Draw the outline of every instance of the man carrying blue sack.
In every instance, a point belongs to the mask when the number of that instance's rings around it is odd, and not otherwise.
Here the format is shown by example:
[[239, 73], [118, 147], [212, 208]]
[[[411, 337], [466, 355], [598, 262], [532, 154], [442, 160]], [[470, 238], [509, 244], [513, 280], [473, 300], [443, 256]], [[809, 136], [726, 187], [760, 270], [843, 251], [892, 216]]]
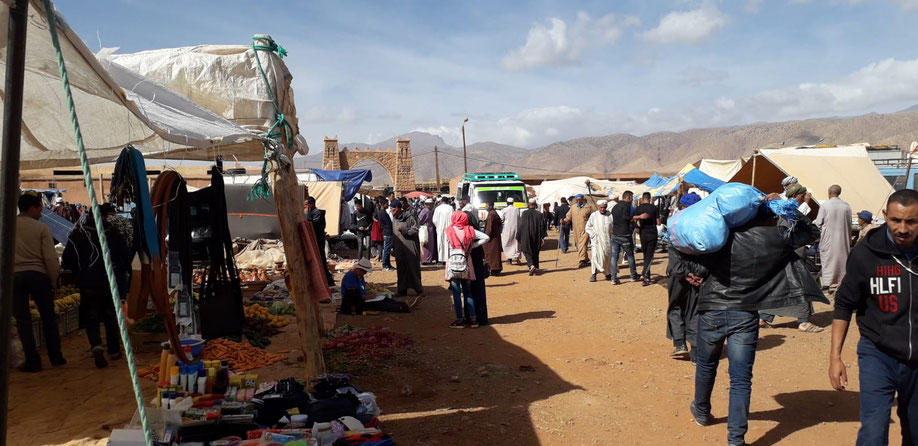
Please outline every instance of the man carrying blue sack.
[[852, 314], [857, 312], [857, 323], [861, 336], [857, 344], [857, 350], [860, 389], [860, 428], [857, 439], [857, 445], [888, 445], [891, 408], [896, 397], [903, 445], [918, 445], [918, 400], [915, 396], [918, 385], [918, 339], [916, 335], [918, 306], [913, 302], [915, 293], [913, 286], [918, 283], [918, 192], [911, 189], [903, 189], [892, 194], [889, 198], [884, 212], [886, 224], [869, 231], [864, 239], [853, 248], [847, 261], [846, 274], [836, 294], [829, 367], [830, 382], [836, 390], [844, 390], [847, 385], [847, 371], [841, 355]]
[[[728, 445], [745, 445], [744, 438], [747, 431], [753, 369], [759, 332], [758, 309], [782, 307], [796, 303], [816, 300], [828, 304], [818, 285], [795, 252], [797, 248], [814, 242], [820, 236], [819, 229], [805, 216], [796, 211], [793, 224], [778, 226], [779, 219], [762, 204], [757, 215], [752, 222], [731, 230], [724, 247], [715, 253], [697, 256], [686, 256], [686, 261], [699, 264], [701, 275], [688, 274], [686, 278], [692, 285], [701, 285], [698, 307], [698, 322], [695, 388], [695, 396], [690, 409], [696, 423], [703, 426], [711, 420], [711, 396], [714, 386], [718, 363], [726, 341], [730, 375], [729, 406], [727, 421]], [[780, 199], [777, 194], [771, 194], [766, 200]]]

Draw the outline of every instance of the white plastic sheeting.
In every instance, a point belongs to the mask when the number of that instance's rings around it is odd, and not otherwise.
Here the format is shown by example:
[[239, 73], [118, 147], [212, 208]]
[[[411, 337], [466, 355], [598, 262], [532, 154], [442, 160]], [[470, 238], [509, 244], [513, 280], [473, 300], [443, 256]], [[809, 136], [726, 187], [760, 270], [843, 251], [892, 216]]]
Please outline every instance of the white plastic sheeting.
[[[132, 144], [144, 153], [190, 159], [213, 159], [221, 146], [238, 144], [245, 139], [241, 129], [228, 122], [221, 123], [212, 116], [205, 118], [200, 109], [173, 97], [169, 103], [156, 105], [136, 91], [131, 95], [117, 83], [60, 15], [56, 15], [58, 34], [88, 157], [93, 163], [113, 161], [127, 144]], [[32, 0], [30, 4], [24, 89], [23, 124], [20, 168], [25, 169], [79, 165], [79, 159], [66, 99], [62, 85], [55, 50], [52, 43], [43, 2]], [[0, 1], [0, 89], [4, 85], [7, 54], [6, 30], [9, 12], [8, 4]], [[241, 151], [236, 158], [256, 160], [264, 153], [260, 150]], [[6, 93], [0, 90], [0, 103]]]
[[[539, 206], [545, 203], [560, 203], [560, 198], [567, 198], [578, 194], [589, 195], [604, 198], [608, 195], [609, 191], [617, 187], [635, 184], [631, 182], [618, 182], [614, 181], [600, 180], [584, 176], [580, 176], [559, 180], [543, 181], [539, 186], [537, 190], [537, 198]], [[589, 190], [586, 182], [588, 179], [590, 182]]]
[[[258, 134], [265, 134], [275, 122], [276, 116], [267, 86], [258, 70], [254, 52], [249, 45], [200, 45], [198, 46], [151, 50], [128, 54], [115, 54], [113, 49], [104, 50], [100, 56], [138, 73], [144, 77], [167, 87], [239, 126]], [[269, 51], [258, 51], [258, 56], [281, 112], [296, 134], [298, 129], [291, 74], [282, 60]], [[302, 154], [308, 153], [304, 138], [299, 138], [296, 149]], [[256, 44], [265, 44], [260, 39]]]
[[702, 172], [710, 176], [723, 181], [728, 181], [743, 167], [743, 160], [725, 160], [703, 159], [700, 162], [698, 169]]

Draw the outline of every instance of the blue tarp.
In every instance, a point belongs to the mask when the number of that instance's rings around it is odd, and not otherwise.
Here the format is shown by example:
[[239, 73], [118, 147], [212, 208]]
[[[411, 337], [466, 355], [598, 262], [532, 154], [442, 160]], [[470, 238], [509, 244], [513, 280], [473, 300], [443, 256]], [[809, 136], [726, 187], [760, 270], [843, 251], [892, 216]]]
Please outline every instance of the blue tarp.
[[665, 183], [667, 179], [662, 177], [658, 173], [654, 173], [648, 180], [642, 184], [651, 188], [660, 186]]
[[683, 178], [683, 181], [692, 184], [705, 191], [710, 192], [725, 184], [725, 182], [708, 175], [696, 168], [686, 173]]
[[329, 170], [311, 169], [315, 174], [324, 181], [339, 181], [343, 183], [345, 187], [345, 200], [350, 201], [356, 194], [364, 181], [372, 181], [372, 174], [370, 170], [359, 169], [349, 170]]
[[42, 216], [39, 221], [49, 226], [52, 237], [60, 243], [65, 245], [74, 226], [74, 224], [46, 208], [42, 208]]

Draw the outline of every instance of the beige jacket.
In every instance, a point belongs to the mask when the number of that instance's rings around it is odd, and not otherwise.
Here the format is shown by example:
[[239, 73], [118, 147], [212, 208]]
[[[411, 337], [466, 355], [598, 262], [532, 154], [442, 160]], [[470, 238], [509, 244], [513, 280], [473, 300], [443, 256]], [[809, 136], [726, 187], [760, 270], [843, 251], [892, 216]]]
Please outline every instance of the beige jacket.
[[28, 216], [18, 215], [16, 223], [16, 237], [15, 272], [30, 271], [36, 271], [46, 274], [51, 280], [52, 284], [56, 284], [59, 273], [59, 261], [49, 227], [45, 224]]

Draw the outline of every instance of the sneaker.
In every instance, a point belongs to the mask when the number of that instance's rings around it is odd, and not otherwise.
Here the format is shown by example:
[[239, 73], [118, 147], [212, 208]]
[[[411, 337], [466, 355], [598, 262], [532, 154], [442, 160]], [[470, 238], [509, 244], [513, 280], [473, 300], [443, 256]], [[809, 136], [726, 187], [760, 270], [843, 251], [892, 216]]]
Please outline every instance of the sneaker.
[[709, 414], [702, 414], [700, 410], [696, 406], [695, 402], [693, 401], [690, 406], [690, 411], [692, 415], [695, 422], [700, 426], [706, 426], [708, 423], [708, 418]]
[[618, 279], [616, 278], [612, 280], [612, 284], [615, 285], [621, 285], [621, 281]]
[[529, 276], [534, 276], [535, 274], [535, 270], [534, 268], [530, 268], [529, 271]]
[[122, 358], [122, 354], [119, 350], [118, 352], [110, 353], [109, 354], [110, 359], [113, 360], [119, 360]]
[[480, 324], [477, 322], [478, 321], [473, 319], [470, 323], [469, 326], [471, 328], [479, 328]]
[[631, 278], [630, 278], [632, 282], [636, 282], [641, 280], [641, 277], [639, 276], [631, 276]]
[[383, 269], [381, 270], [390, 272], [392, 271], [396, 271], [396, 269], [392, 267], [383, 267]]
[[457, 329], [461, 329], [465, 328], [465, 324], [464, 320], [460, 319], [457, 319], [457, 320], [450, 324], [449, 328]]
[[597, 280], [596, 275], [594, 272], [590, 277], [589, 282], [596, 282]]
[[609, 275], [605, 275], [605, 280], [607, 281], [611, 281], [612, 279], [612, 278], [611, 274], [607, 274]]
[[677, 346], [676, 346], [674, 350], [670, 353], [670, 356], [677, 356], [685, 354], [690, 352], [689, 351], [685, 344]]
[[108, 366], [108, 363], [105, 358], [103, 349], [100, 345], [92, 349], [92, 354], [95, 364], [96, 368], [104, 368]]

